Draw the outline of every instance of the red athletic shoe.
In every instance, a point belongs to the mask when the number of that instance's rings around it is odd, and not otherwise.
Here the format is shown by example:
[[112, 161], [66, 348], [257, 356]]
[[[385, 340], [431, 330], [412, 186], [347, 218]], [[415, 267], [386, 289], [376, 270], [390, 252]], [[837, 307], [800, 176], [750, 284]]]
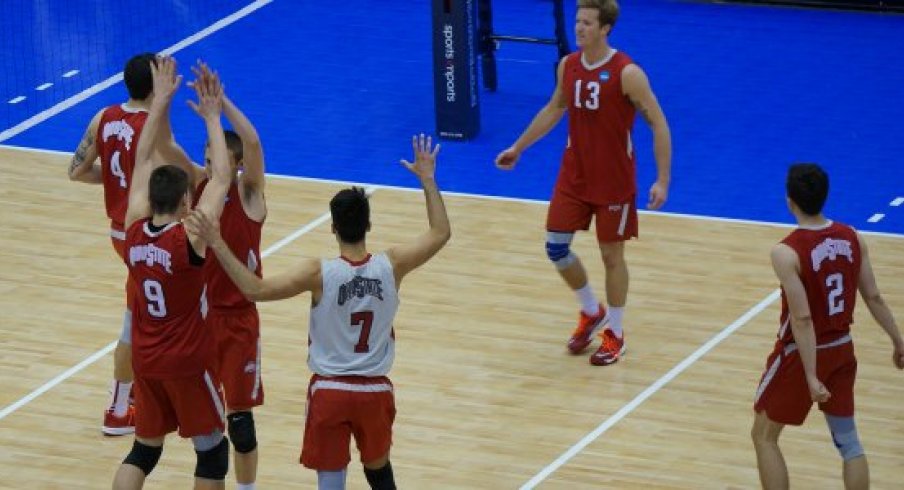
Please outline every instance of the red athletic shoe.
[[593, 316], [589, 316], [582, 311], [580, 313], [578, 325], [574, 331], [567, 344], [569, 351], [573, 354], [579, 354], [590, 344], [595, 333], [605, 326], [609, 322], [608, 311], [601, 305], [599, 305], [599, 311], [597, 315]]
[[134, 433], [135, 429], [134, 424], [135, 412], [134, 405], [130, 405], [125, 415], [121, 417], [115, 417], [112, 407], [105, 411], [102, 429], [103, 434], [109, 436], [119, 436]]
[[600, 336], [602, 339], [602, 344], [598, 350], [590, 356], [590, 364], [598, 366], [605, 366], [617, 362], [626, 350], [623, 333], [621, 338], [617, 337], [611, 329], [606, 328]]

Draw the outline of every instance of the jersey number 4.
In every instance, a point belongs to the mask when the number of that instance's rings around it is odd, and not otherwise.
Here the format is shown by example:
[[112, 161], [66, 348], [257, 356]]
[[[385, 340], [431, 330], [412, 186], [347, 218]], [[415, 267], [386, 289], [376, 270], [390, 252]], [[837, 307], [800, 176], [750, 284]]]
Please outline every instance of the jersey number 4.
[[356, 327], [360, 326], [361, 330], [358, 342], [354, 347], [354, 353], [365, 353], [369, 352], [369, 346], [368, 342], [374, 315], [372, 311], [352, 312], [350, 323], [352, 327]]
[[123, 188], [127, 188], [127, 182], [125, 174], [121, 166], [120, 161], [120, 152], [116, 150], [113, 154], [110, 161], [111, 173], [115, 176], [119, 178], [119, 185]]
[[[600, 82], [593, 80], [586, 83], [586, 90], [582, 90], [583, 80], [579, 79], [575, 81], [574, 104], [576, 108], [584, 108], [592, 110], [599, 109]], [[584, 96], [586, 92], [586, 99]]]

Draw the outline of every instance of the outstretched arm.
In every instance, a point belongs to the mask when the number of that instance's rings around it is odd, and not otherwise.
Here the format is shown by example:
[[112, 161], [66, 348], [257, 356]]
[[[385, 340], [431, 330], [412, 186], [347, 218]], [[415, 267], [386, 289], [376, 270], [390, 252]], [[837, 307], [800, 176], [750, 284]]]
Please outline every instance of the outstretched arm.
[[623, 91], [652, 130], [654, 141], [654, 156], [656, 161], [658, 176], [650, 191], [648, 207], [652, 209], [659, 209], [667, 199], [671, 176], [671, 167], [672, 149], [670, 131], [666, 118], [650, 85], [648, 78], [641, 68], [633, 64], [626, 67], [622, 73]]
[[173, 95], [181, 82], [181, 76], [176, 74], [176, 63], [174, 59], [169, 57], [160, 57], [151, 65], [154, 87], [154, 98], [136, 150], [136, 161], [130, 191], [125, 223], [127, 229], [137, 220], [151, 215], [149, 196], [149, 180], [154, 167], [151, 160], [152, 151], [160, 136], [163, 119], [169, 119], [169, 110]]
[[816, 340], [815, 333], [805, 288], [799, 276], [799, 260], [793, 249], [783, 244], [778, 244], [772, 250], [771, 257], [773, 268], [781, 284], [787, 298], [791, 316], [790, 320], [792, 333], [800, 355], [811, 396], [814, 402], [825, 402], [831, 395], [817, 377], [816, 362]]
[[397, 286], [408, 273], [426, 262], [438, 252], [449, 240], [451, 236], [451, 228], [447, 213], [439, 190], [435, 181], [435, 174], [436, 156], [439, 150], [439, 144], [432, 148], [432, 138], [423, 135], [412, 137], [412, 144], [415, 155], [415, 163], [402, 160], [403, 164], [419, 178], [425, 195], [429, 229], [411, 242], [391, 248], [387, 252], [389, 258], [392, 263]]
[[887, 334], [893, 343], [893, 363], [900, 369], [904, 369], [904, 343], [892, 312], [885, 302], [878, 287], [869, 257], [867, 246], [862, 237], [858, 233], [862, 259], [860, 273], [858, 280], [858, 289], [872, 316], [875, 320]]
[[313, 259], [307, 259], [282, 274], [262, 279], [257, 276], [236, 257], [220, 235], [218, 222], [212, 220], [197, 208], [185, 221], [188, 230], [204, 239], [217, 256], [223, 268], [242, 293], [251, 301], [270, 301], [288, 298], [310, 291], [314, 293], [315, 300], [319, 299], [319, 291], [321, 287], [320, 262]]
[[566, 99], [562, 91], [562, 84], [565, 62], [566, 58], [562, 58], [557, 68], [557, 83], [550, 100], [538, 112], [524, 131], [512, 146], [501, 152], [496, 158], [495, 162], [498, 167], [505, 170], [512, 170], [522, 154], [525, 150], [551, 131], [562, 118], [566, 110]]
[[98, 184], [102, 184], [102, 176], [100, 166], [95, 164], [98, 157], [98, 151], [96, 145], [97, 134], [99, 123], [104, 110], [100, 110], [91, 120], [75, 152], [72, 157], [68, 170], [69, 179], [73, 181], [77, 181], [85, 183]]

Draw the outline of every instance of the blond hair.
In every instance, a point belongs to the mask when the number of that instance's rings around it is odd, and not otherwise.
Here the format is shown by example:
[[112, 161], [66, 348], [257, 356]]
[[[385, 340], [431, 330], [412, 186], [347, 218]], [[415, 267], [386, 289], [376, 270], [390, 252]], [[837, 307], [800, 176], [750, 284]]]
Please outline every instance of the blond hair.
[[619, 15], [619, 6], [616, 0], [578, 0], [578, 8], [590, 8], [598, 10], [598, 18], [600, 26], [607, 25], [614, 26]]

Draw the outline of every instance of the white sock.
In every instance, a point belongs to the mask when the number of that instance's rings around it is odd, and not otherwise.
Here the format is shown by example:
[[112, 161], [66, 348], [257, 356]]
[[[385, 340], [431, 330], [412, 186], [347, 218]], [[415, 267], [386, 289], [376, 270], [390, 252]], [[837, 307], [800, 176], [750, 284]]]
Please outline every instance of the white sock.
[[581, 309], [586, 315], [593, 316], [599, 314], [599, 302], [596, 297], [589, 282], [585, 286], [579, 289], [574, 290], [581, 305]]
[[623, 338], [623, 327], [622, 322], [624, 314], [624, 307], [617, 307], [609, 306], [610, 328], [619, 338]]
[[112, 394], [113, 398], [111, 405], [112, 405], [114, 416], [120, 417], [124, 416], [127, 412], [129, 404], [129, 396], [133, 382], [122, 382], [115, 380], [113, 380]]
[[255, 490], [255, 483], [237, 483], [236, 489], [239, 490]]

